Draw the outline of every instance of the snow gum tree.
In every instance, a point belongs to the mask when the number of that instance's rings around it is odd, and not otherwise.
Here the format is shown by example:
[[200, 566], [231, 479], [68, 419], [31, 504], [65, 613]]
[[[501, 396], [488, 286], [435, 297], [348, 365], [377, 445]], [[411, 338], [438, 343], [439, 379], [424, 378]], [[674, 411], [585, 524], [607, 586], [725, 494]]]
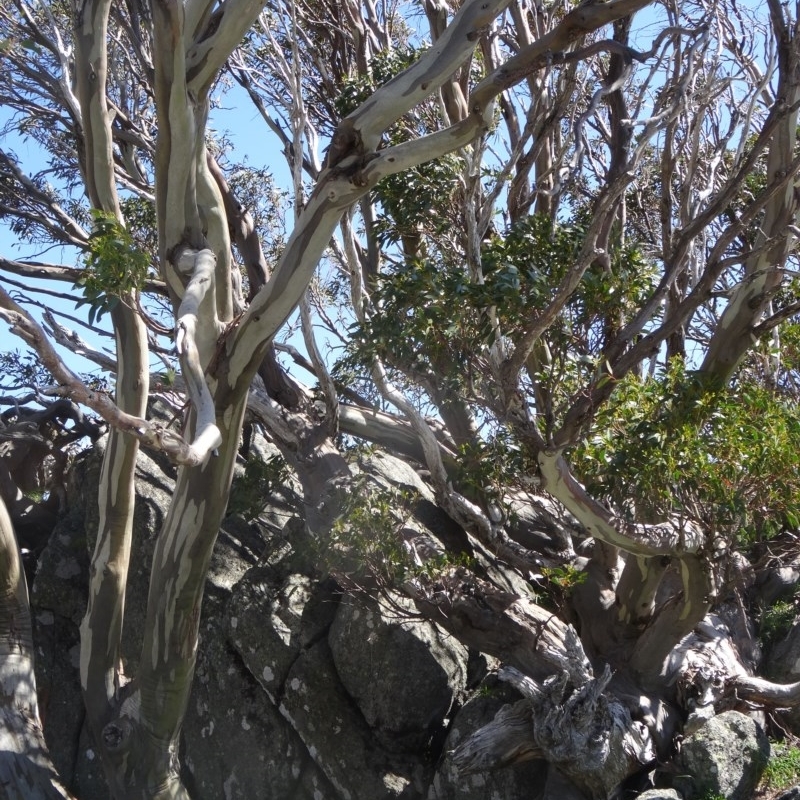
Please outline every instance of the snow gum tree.
[[[68, 797], [48, 760], [37, 711], [28, 598], [14, 532], [58, 503], [58, 471], [50, 467], [48, 500], [30, 502], [23, 465], [55, 458], [43, 431], [64, 445], [107, 424], [88, 606], [81, 628], [80, 672], [87, 714], [113, 798], [188, 798], [180, 780], [177, 747], [193, 676], [205, 577], [230, 490], [246, 413], [257, 420], [301, 481], [306, 537], [319, 545], [346, 531], [357, 543], [370, 516], [347, 499], [354, 479], [347, 454], [359, 440], [385, 446], [425, 470], [440, 506], [463, 531], [462, 551], [449, 554], [408, 541], [416, 567], [388, 570], [369, 560], [370, 581], [335, 570], [338, 579], [378, 591], [391, 580], [426, 615], [470, 647], [503, 660], [503, 674], [526, 697], [464, 743], [452, 758], [465, 771], [545, 757], [596, 797], [611, 797], [623, 781], [668, 751], [687, 710], [708, 714], [734, 697], [775, 705], [797, 700], [800, 689], [754, 678], [758, 653], [747, 624], [722, 626], [715, 615], [742, 592], [755, 561], [798, 528], [797, 283], [800, 54], [798, 7], [772, 0], [757, 12], [734, 2], [619, 0], [525, 4], [505, 0], [423, 1], [420, 5], [292, 0], [8, 1], [0, 11], [1, 100], [6, 134], [31, 141], [46, 163], [34, 167], [0, 144], [0, 214], [22, 243], [77, 253], [73, 265], [3, 257], [0, 316], [36, 355], [36, 363], [8, 356], [5, 365], [30, 392], [3, 421], [0, 593], [0, 777], [16, 796]], [[134, 470], [139, 447], [162, 451], [179, 467], [174, 497], [156, 546], [138, 671], [124, 675], [120, 659], [134, 502]], [[254, 109], [287, 161], [289, 212], [269, 179], [233, 161], [208, 117], [234, 97]], [[49, 292], [81, 302], [91, 328], [114, 335], [114, 357], [87, 343], [49, 308], [39, 324], [34, 282], [42, 278], [73, 287]], [[64, 347], [113, 374], [113, 392], [74, 371]], [[183, 397], [182, 424], [177, 428], [152, 415], [151, 396]], [[301, 331], [307, 356], [282, 341], [289, 320]], [[698, 670], [690, 656], [710, 641], [719, 653]]]

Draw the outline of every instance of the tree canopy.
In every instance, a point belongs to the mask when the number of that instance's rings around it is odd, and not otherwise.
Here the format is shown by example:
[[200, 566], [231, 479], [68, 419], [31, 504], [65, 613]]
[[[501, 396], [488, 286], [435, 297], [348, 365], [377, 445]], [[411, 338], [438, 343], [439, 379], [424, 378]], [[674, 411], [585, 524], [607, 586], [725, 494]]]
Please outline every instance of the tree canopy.
[[[599, 0], [524, 4], [499, 0], [405, 3], [311, 0], [190, 0], [46, 2], [7, 1], [0, 11], [3, 132], [29, 142], [44, 163], [33, 166], [0, 139], [0, 220], [39, 257], [0, 257], [0, 315], [28, 350], [4, 354], [2, 497], [0, 671], [9, 730], [20, 731], [15, 753], [41, 753], [41, 731], [14, 714], [23, 705], [37, 718], [30, 631], [23, 576], [13, 530], [35, 550], [37, 530], [64, 506], [63, 473], [75, 442], [107, 432], [88, 608], [82, 627], [81, 680], [88, 715], [114, 798], [188, 798], [174, 761], [193, 673], [204, 581], [238, 460], [248, 459], [242, 426], [258, 425], [282, 453], [283, 464], [249, 465], [257, 496], [232, 509], [258, 517], [258, 496], [294, 473], [303, 490], [304, 532], [327, 573], [372, 593], [391, 585], [468, 646], [503, 659], [509, 679], [537, 706], [547, 676], [565, 675], [564, 703], [587, 702], [622, 721], [606, 737], [628, 737], [628, 760], [602, 776], [615, 742], [573, 766], [533, 724], [533, 753], [563, 765], [578, 787], [601, 785], [606, 797], [669, 744], [661, 720], [630, 733], [644, 711], [610, 672], [641, 688], [640, 695], [681, 705], [667, 677], [669, 660], [698, 624], [741, 589], [744, 574], [790, 547], [800, 524], [798, 385], [800, 326], [797, 274], [800, 71], [800, 8], [779, 2]], [[175, 494], [155, 552], [139, 671], [122, 675], [119, 656], [135, 499], [133, 476], [139, 446], [165, 454], [179, 469]], [[425, 473], [439, 506], [464, 533], [457, 548], [398, 540], [393, 515], [404, 501], [363, 492], [351, 466], [360, 449], [387, 447]], [[721, 692], [778, 704], [798, 692], [753, 677], [754, 663], [724, 663]], [[286, 165], [254, 168], [223, 130], [255, 115], [260, 127], [250, 146], [281, 152]], [[493, 757], [470, 743], [456, 758], [464, 770]], [[115, 343], [113, 353], [86, 340], [88, 330]], [[58, 281], [63, 289], [36, 289], [39, 280]]]

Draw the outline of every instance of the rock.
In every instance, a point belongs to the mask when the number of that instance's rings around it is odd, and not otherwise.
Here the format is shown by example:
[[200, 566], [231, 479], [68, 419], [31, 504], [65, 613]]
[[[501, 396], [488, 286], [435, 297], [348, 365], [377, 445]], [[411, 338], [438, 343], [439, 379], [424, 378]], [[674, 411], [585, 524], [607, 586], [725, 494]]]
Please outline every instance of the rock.
[[781, 599], [788, 599], [794, 594], [800, 581], [800, 568], [795, 565], [783, 565], [768, 568], [762, 571], [756, 576], [756, 588], [763, 606], [768, 606]]
[[[96, 487], [99, 476], [99, 463], [91, 454], [79, 460], [69, 478], [67, 491], [70, 504], [67, 513], [57, 524], [39, 558], [35, 576], [30, 593], [32, 609], [52, 612], [61, 619], [68, 620], [75, 626], [79, 625], [85, 613], [88, 597], [88, 581], [89, 559], [87, 536], [86, 508], [93, 503], [97, 507]], [[92, 485], [95, 489], [92, 501]], [[95, 532], [97, 526], [95, 513]]]
[[202, 625], [196, 672], [183, 730], [183, 751], [184, 781], [192, 797], [204, 800], [268, 797], [296, 800], [308, 797], [307, 785], [315, 785], [321, 799], [336, 797], [329, 784], [310, 758], [304, 745], [286, 724], [273, 703], [245, 667], [237, 654], [220, 635], [220, 622], [223, 617], [224, 598], [207, 598]]
[[226, 625], [229, 639], [250, 672], [274, 702], [279, 702], [289, 670], [303, 650], [325, 635], [336, 613], [338, 598], [334, 593], [334, 584], [327, 582], [322, 584], [296, 572], [283, 577], [278, 570], [270, 566], [260, 566], [249, 570], [236, 587], [228, 605]]
[[380, 748], [366, 723], [341, 685], [326, 641], [322, 640], [302, 651], [288, 673], [283, 697], [280, 703], [280, 711], [303, 740], [311, 756], [336, 790], [339, 800], [387, 800], [391, 798], [418, 800], [431, 777], [420, 759], [389, 754]]
[[568, 527], [573, 525], [576, 533], [579, 525], [562, 509], [557, 507], [552, 500], [544, 496], [525, 493], [511, 494], [509, 501], [509, 508], [513, 523], [510, 527], [509, 536], [527, 549], [553, 557], [569, 558], [574, 556], [573, 544]]
[[[85, 713], [79, 677], [79, 625], [86, 610], [89, 561], [86, 536], [85, 508], [91, 503], [92, 486], [96, 487], [99, 474], [99, 462], [89, 454], [75, 463], [68, 482], [69, 509], [57, 524], [40, 556], [30, 594], [35, 648], [35, 667], [40, 708], [46, 741], [54, 764], [66, 786], [88, 800], [108, 797], [105, 782], [98, 764], [99, 783], [83, 786], [76, 774], [85, 750], [80, 741], [88, 742], [83, 731]], [[97, 500], [95, 488], [94, 505]]]
[[378, 603], [352, 598], [341, 603], [328, 636], [328, 641], [339, 678], [382, 744], [389, 750], [409, 752], [427, 747], [432, 737], [442, 730], [450, 709], [466, 688], [468, 652], [459, 642], [430, 623], [413, 617], [414, 607], [410, 601], [396, 593], [390, 593]]
[[429, 485], [425, 483], [414, 469], [406, 462], [387, 453], [375, 451], [366, 456], [361, 464], [364, 472], [369, 474], [375, 482], [388, 488], [410, 489], [420, 498], [435, 503], [434, 495]]
[[684, 740], [677, 761], [678, 770], [682, 773], [675, 781], [675, 786], [690, 800], [708, 793], [722, 795], [728, 800], [751, 800], [756, 786], [766, 765], [770, 753], [769, 743], [765, 733], [751, 718], [737, 711], [728, 711], [713, 717], [699, 730]]
[[670, 788], [664, 788], [658, 789], [654, 788], [646, 791], [638, 795], [636, 800], [683, 800], [683, 796], [674, 789]]
[[544, 789], [542, 800], [589, 800], [586, 795], [577, 788], [567, 777], [563, 775], [556, 769], [551, 767], [547, 773], [547, 780]]
[[79, 656], [79, 629], [72, 621], [49, 610], [42, 609], [34, 613], [35, 666], [40, 714], [44, 726], [45, 738], [55, 767], [69, 789], [73, 790], [77, 788], [72, 780], [73, 770], [78, 753], [78, 744], [84, 720], [84, 708], [77, 665]]
[[81, 800], [108, 800], [109, 794], [101, 761], [94, 748], [94, 743], [87, 727], [83, 726], [77, 746], [77, 754], [75, 763], [73, 767], [74, 772], [72, 782], [75, 787], [77, 797]]
[[[211, 560], [204, 603], [196, 675], [184, 725], [181, 749], [187, 782], [196, 800], [235, 800], [266, 795], [296, 800], [335, 800], [336, 793], [309, 756], [304, 745], [246, 669], [237, 653], [226, 643], [227, 605], [233, 588], [257, 561], [267, 542], [261, 529], [233, 516], [225, 520]], [[71, 475], [69, 512], [58, 524], [41, 556], [31, 595], [35, 628], [37, 680], [46, 736], [53, 759], [67, 785], [83, 800], [103, 800], [108, 797], [103, 770], [86, 727], [79, 678], [79, 625], [86, 608], [89, 559], [97, 529], [97, 489], [104, 442], [77, 462]], [[137, 500], [122, 649], [127, 672], [136, 670], [144, 627], [152, 551], [173, 494], [174, 480], [146, 453], [139, 453], [136, 478]]]
[[[584, 800], [583, 796], [543, 762], [528, 762], [494, 773], [459, 777], [441, 754], [493, 716], [514, 690], [486, 674], [486, 661], [431, 624], [417, 619], [414, 605], [396, 593], [383, 603], [343, 595], [332, 579], [318, 579], [318, 555], [286, 495], [251, 522], [233, 515], [224, 521], [210, 564], [203, 607], [196, 670], [180, 743], [183, 780], [194, 800], [244, 800], [269, 796], [283, 800], [514, 800]], [[42, 554], [33, 592], [38, 677], [46, 732], [54, 760], [66, 782], [82, 800], [101, 800], [108, 796], [102, 767], [86, 727], [78, 676], [78, 627], [86, 608], [89, 559], [97, 529], [97, 493], [103, 442], [74, 466], [69, 512], [58, 524]], [[142, 452], [137, 465], [137, 502], [122, 651], [126, 672], [135, 673], [143, 635], [152, 552], [175, 489], [171, 466]], [[413, 510], [403, 530], [416, 542], [471, 552], [483, 568], [511, 591], [531, 591], [523, 577], [509, 575], [436, 506], [431, 492], [412, 468], [391, 456], [373, 455], [367, 465], [376, 484], [414, 489]], [[461, 709], [468, 688], [483, 680], [485, 686]]]
[[776, 800], [800, 800], [800, 785], [791, 788], [782, 793], [778, 796], [773, 799]]

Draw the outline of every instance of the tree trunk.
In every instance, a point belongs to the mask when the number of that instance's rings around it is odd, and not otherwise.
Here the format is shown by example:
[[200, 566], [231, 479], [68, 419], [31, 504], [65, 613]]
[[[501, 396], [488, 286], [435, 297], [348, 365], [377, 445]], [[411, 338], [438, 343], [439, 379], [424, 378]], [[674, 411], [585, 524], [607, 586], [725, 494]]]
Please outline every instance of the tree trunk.
[[50, 759], [39, 717], [33, 659], [32, 628], [27, 588], [20, 557], [11, 522], [5, 505], [0, 497], [0, 785], [3, 790], [3, 797], [9, 800], [53, 800], [73, 797], [59, 782], [56, 770]]

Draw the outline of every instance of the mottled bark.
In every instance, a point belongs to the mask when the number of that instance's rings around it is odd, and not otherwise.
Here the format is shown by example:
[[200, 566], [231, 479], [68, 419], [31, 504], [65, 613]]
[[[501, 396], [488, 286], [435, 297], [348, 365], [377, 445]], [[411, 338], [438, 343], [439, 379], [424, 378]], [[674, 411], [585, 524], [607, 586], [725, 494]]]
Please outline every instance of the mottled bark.
[[676, 645], [700, 623], [708, 612], [712, 602], [713, 588], [712, 572], [708, 563], [697, 556], [688, 555], [677, 560], [681, 581], [681, 589], [659, 611], [637, 641], [630, 658], [630, 667], [647, 689], [658, 689], [663, 680], [667, 658]]
[[618, 517], [604, 505], [589, 495], [573, 475], [561, 451], [542, 451], [537, 455], [545, 489], [564, 505], [584, 526], [589, 534], [629, 553], [645, 556], [674, 555], [684, 553], [696, 553], [705, 544], [705, 537], [698, 524], [688, 520], [677, 519], [673, 522], [667, 522], [656, 524], [632, 523]]
[[[81, 680], [89, 723], [96, 738], [101, 757], [108, 754], [101, 733], [119, 700], [121, 640], [135, 501], [134, 478], [138, 440], [113, 427], [104, 453], [99, 490], [99, 524], [92, 566], [88, 608], [81, 627]], [[76, 47], [75, 71], [84, 145], [83, 160], [86, 193], [93, 207], [111, 214], [123, 223], [116, 187], [111, 121], [106, 93], [107, 73], [107, 31], [111, 3], [107, 0], [96, 0], [76, 7], [75, 27]], [[116, 405], [121, 413], [144, 417], [148, 390], [147, 340], [143, 323], [136, 310], [135, 292], [125, 291], [111, 314], [118, 354]], [[112, 786], [114, 778], [107, 758], [103, 757], [103, 764]]]
[[32, 627], [27, 588], [12, 524], [4, 503], [0, 498], [0, 782], [4, 798], [11, 800], [53, 800], [73, 797], [60, 784], [47, 750], [39, 716], [34, 669]]

